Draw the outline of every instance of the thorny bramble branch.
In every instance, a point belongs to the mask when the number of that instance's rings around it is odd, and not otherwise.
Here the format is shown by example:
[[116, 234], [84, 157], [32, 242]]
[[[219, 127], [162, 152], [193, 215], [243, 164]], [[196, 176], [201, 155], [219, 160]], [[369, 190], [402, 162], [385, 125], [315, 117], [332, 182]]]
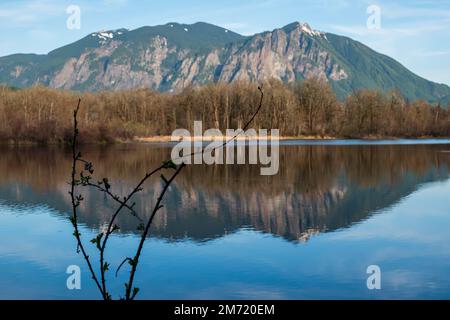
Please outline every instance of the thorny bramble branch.
[[[70, 219], [74, 228], [74, 235], [77, 241], [77, 252], [81, 252], [87, 264], [92, 277], [104, 300], [108, 300], [112, 299], [112, 295], [108, 292], [106, 282], [106, 272], [109, 271], [110, 264], [105, 261], [105, 253], [108, 241], [111, 234], [121, 228], [115, 224], [118, 216], [124, 209], [128, 210], [130, 214], [141, 222], [139, 229], [141, 233], [139, 245], [133, 258], [128, 257], [124, 259], [117, 269], [116, 274], [127, 261], [131, 267], [128, 281], [125, 285], [125, 295], [123, 299], [128, 300], [134, 300], [140, 289], [133, 286], [137, 268], [144, 244], [148, 236], [151, 225], [157, 213], [163, 206], [161, 204], [170, 186], [186, 165], [183, 163], [177, 166], [172, 160], [168, 160], [155, 169], [146, 173], [133, 190], [126, 196], [122, 199], [111, 191], [112, 187], [108, 179], [104, 177], [101, 181], [93, 182], [94, 167], [92, 163], [83, 159], [81, 153], [77, 150], [79, 133], [77, 117], [80, 108], [81, 100], [79, 98], [77, 106], [73, 114], [73, 136], [71, 141], [72, 153], [72, 169], [70, 187], [69, 193], [71, 197], [72, 209], [72, 215]], [[99, 251], [100, 273], [100, 279], [94, 270], [89, 256], [84, 247], [79, 230], [78, 217], [78, 208], [83, 200], [82, 194], [76, 194], [76, 188], [79, 186], [93, 188], [105, 194], [113, 200], [119, 205], [111, 217], [105, 232], [100, 233], [90, 241], [95, 245]], [[131, 200], [135, 195], [143, 190], [143, 186], [145, 182], [157, 173], [161, 171], [171, 169], [175, 171], [168, 180], [162, 173], [161, 177], [164, 186], [157, 199], [150, 216], [146, 223], [142, 220], [134, 209], [135, 203], [129, 204]], [[261, 110], [264, 96], [262, 88], [258, 87], [260, 94], [260, 99], [258, 107], [250, 119], [243, 128], [243, 130], [214, 150], [222, 148], [237, 138], [243, 131], [247, 130], [250, 125]], [[77, 174], [77, 167], [78, 163], [84, 165], [84, 169]], [[204, 150], [199, 153], [204, 154]], [[195, 155], [195, 152], [189, 156]]]

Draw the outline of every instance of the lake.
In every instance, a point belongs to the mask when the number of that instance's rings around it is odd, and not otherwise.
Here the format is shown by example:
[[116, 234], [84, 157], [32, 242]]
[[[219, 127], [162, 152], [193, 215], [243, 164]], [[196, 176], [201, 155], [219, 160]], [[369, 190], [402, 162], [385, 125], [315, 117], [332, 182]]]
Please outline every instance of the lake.
[[[171, 187], [164, 201], [165, 206], [156, 217], [142, 255], [135, 284], [140, 290], [139, 299], [450, 299], [450, 178], [450, 140], [368, 141], [284, 141], [280, 147], [280, 170], [276, 176], [261, 176], [259, 165], [188, 165]], [[70, 150], [56, 147], [18, 147], [2, 146], [0, 161], [0, 299], [96, 299], [100, 296], [91, 280], [84, 260], [76, 252], [76, 245], [69, 219], [71, 207], [68, 193], [71, 162]], [[157, 166], [170, 157], [171, 146], [167, 144], [122, 144], [110, 146], [88, 146], [83, 148], [83, 157], [93, 161], [97, 178], [109, 177], [114, 192], [123, 195], [134, 187], [146, 171]], [[111, 267], [108, 283], [115, 299], [121, 295], [128, 271], [125, 265], [115, 277], [115, 270], [125, 257], [132, 256], [139, 241], [138, 220], [125, 212], [117, 220], [121, 231], [112, 236], [106, 255]], [[80, 210], [81, 233], [92, 258], [96, 257], [96, 248], [88, 242], [103, 229], [116, 205], [98, 191], [83, 189], [85, 199]], [[136, 208], [142, 217], [148, 217], [163, 183], [156, 176], [136, 198]], [[66, 268], [76, 264], [82, 269], [81, 290], [68, 290]], [[366, 269], [372, 265], [380, 266], [381, 274], [381, 290], [368, 290]]]

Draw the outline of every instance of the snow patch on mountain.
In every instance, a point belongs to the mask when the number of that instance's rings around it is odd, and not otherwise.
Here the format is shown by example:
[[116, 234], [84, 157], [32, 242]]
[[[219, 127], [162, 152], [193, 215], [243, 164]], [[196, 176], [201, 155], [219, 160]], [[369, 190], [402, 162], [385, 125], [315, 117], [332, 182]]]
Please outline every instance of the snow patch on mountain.
[[311, 36], [319, 36], [324, 38], [327, 39], [326, 34], [323, 32], [316, 30], [312, 29], [308, 23], [299, 23], [301, 27], [301, 31]]
[[124, 34], [124, 33], [128, 31], [127, 29], [120, 29], [118, 30], [112, 30], [106, 31], [108, 30], [102, 30], [98, 32], [92, 33], [91, 36], [99, 38], [100, 42], [106, 42], [106, 41], [114, 39], [115, 36], [119, 36]]

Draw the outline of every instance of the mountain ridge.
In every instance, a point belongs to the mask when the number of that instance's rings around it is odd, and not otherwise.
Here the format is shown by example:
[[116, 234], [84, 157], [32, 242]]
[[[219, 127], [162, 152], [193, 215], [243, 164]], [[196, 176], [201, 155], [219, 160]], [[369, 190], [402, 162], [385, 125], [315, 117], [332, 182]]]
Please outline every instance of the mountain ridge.
[[122, 29], [93, 32], [80, 40], [54, 50], [45, 55], [27, 54], [17, 54], [0, 57], [0, 83], [21, 88], [39, 84], [53, 88], [82, 91], [120, 90], [142, 87], [160, 91], [180, 91], [187, 87], [219, 82], [248, 81], [263, 81], [273, 78], [289, 83], [312, 77], [318, 77], [328, 81], [341, 99], [353, 91], [364, 88], [384, 91], [397, 90], [410, 100], [422, 99], [431, 102], [446, 102], [450, 96], [450, 87], [427, 80], [417, 75], [392, 58], [377, 52], [363, 44], [350, 38], [312, 29], [307, 23], [294, 22], [283, 27], [249, 36], [244, 36], [227, 29], [204, 22], [185, 24], [171, 22], [163, 25], [142, 27], [134, 30]]

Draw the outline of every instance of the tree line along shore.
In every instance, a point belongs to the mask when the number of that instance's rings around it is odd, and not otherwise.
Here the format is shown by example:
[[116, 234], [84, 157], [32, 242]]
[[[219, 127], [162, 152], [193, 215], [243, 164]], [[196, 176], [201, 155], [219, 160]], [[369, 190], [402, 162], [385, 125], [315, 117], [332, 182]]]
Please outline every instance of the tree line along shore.
[[[112, 92], [76, 92], [57, 90], [39, 86], [25, 89], [0, 88], [0, 142], [15, 144], [25, 143], [40, 144], [67, 143], [72, 135], [72, 112], [81, 97], [81, 107], [79, 115], [80, 136], [83, 142], [102, 143], [118, 141], [167, 141], [174, 130], [183, 128], [192, 132], [194, 121], [202, 121], [204, 130], [215, 128], [221, 130], [242, 128], [258, 107], [260, 96], [257, 83], [237, 82], [231, 84], [213, 84], [196, 88], [189, 88], [179, 93], [161, 93], [146, 89], [127, 90]], [[276, 80], [267, 81], [263, 85], [264, 96], [263, 107], [253, 123], [252, 129], [279, 129], [282, 138], [314, 138], [325, 139], [342, 138], [346, 139], [363, 138], [401, 138], [450, 137], [450, 107], [419, 101], [409, 101], [395, 90], [386, 93], [365, 89], [356, 91], [342, 101], [338, 100], [329, 83], [314, 78], [288, 85]]]

